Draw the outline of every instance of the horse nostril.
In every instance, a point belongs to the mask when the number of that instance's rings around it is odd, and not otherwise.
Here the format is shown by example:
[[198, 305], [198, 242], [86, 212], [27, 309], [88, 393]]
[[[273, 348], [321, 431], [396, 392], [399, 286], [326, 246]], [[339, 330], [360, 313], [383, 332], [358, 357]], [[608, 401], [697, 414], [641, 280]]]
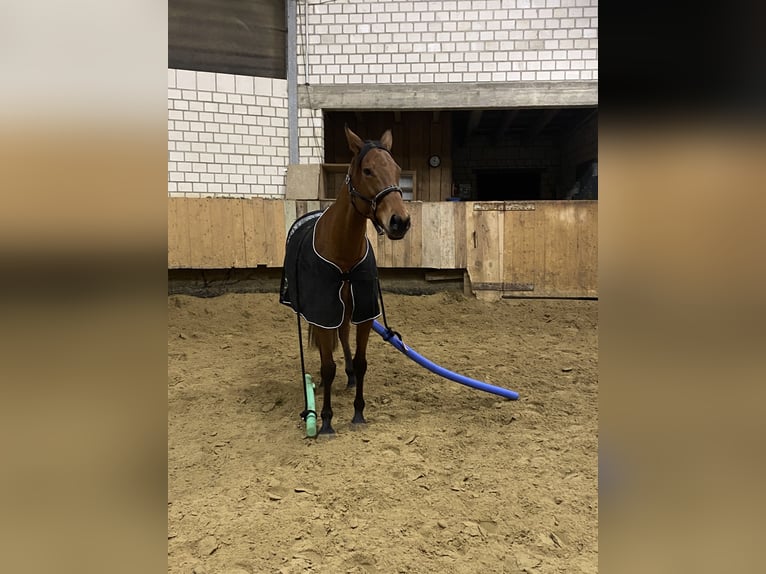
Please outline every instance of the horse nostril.
[[395, 214], [390, 218], [390, 228], [393, 233], [403, 235], [410, 227], [411, 222], [409, 216], [405, 219]]

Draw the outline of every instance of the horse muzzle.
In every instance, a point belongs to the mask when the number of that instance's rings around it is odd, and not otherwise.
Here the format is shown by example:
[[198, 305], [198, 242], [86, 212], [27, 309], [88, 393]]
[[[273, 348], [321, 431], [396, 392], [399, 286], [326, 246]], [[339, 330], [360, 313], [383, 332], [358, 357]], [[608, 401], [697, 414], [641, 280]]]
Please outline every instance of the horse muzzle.
[[390, 239], [394, 240], [398, 240], [404, 237], [411, 226], [411, 219], [408, 215], [404, 218], [394, 213], [391, 217], [387, 227], [387, 234]]

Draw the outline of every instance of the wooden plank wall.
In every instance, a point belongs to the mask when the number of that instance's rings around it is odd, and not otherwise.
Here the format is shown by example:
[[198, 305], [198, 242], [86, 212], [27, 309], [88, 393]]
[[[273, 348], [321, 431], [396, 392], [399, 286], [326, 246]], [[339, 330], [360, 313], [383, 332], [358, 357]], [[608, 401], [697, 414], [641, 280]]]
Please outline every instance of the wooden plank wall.
[[511, 202], [469, 203], [467, 234], [468, 238], [468, 269], [474, 292], [485, 298], [493, 299], [499, 296], [597, 297], [598, 254], [597, 233], [597, 201], [539, 201], [518, 203]]
[[[381, 268], [467, 269], [476, 296], [493, 299], [502, 296], [597, 297], [597, 201], [541, 201], [537, 202], [408, 202], [413, 227], [403, 240], [393, 241], [378, 235], [370, 222], [367, 232]], [[212, 199], [168, 198], [168, 268], [202, 269], [282, 267], [286, 234], [294, 220], [307, 212], [327, 208], [333, 200]]]
[[[215, 269], [226, 268], [281, 267], [283, 263], [285, 238], [291, 224], [300, 216], [311, 211], [327, 208], [333, 200], [292, 200], [213, 198], [196, 199], [186, 198], [168, 198], [168, 268], [173, 269], [186, 268]], [[463, 207], [457, 202], [428, 203], [410, 202], [408, 206], [413, 221], [412, 230], [402, 241], [392, 241], [378, 234], [370, 222], [367, 231], [380, 267], [456, 269], [465, 267], [465, 228], [454, 223], [463, 221]]]
[[[346, 123], [363, 139], [378, 139], [386, 129], [391, 129], [393, 137], [392, 155], [403, 170], [416, 171], [415, 201], [442, 201], [451, 196], [452, 174], [451, 144], [452, 116], [449, 112], [415, 111], [409, 112], [400, 112], [398, 116], [391, 112], [327, 112], [325, 119], [325, 164], [347, 164], [352, 159], [343, 128]], [[344, 174], [328, 177], [328, 197], [332, 197], [343, 182]], [[443, 161], [438, 168], [429, 167], [428, 157], [437, 153]]]
[[367, 233], [372, 243], [379, 267], [400, 268], [460, 269], [465, 267], [465, 226], [454, 225], [464, 219], [458, 215], [464, 209], [456, 202], [427, 203], [410, 201], [407, 205], [412, 221], [411, 229], [403, 240], [392, 241], [383, 236], [377, 235], [372, 223], [368, 223]]
[[174, 0], [167, 3], [168, 13], [168, 68], [175, 68], [286, 79], [286, 17], [284, 0], [253, 0], [246, 2], [239, 0]]
[[314, 201], [292, 201], [261, 199], [208, 198], [199, 199], [169, 198], [168, 209], [168, 268], [173, 269], [187, 268], [200, 269], [252, 268], [261, 266], [272, 267], [281, 267], [283, 263], [285, 238], [289, 227], [296, 218], [310, 211], [324, 208], [332, 202]]

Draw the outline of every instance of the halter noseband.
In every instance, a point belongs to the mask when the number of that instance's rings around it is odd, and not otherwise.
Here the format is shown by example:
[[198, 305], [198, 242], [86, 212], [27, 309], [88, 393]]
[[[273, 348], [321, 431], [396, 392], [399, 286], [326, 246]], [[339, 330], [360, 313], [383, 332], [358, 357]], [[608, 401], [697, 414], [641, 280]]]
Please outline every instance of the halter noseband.
[[[377, 208], [380, 202], [389, 194], [393, 192], [397, 192], [402, 196], [402, 189], [397, 185], [391, 185], [381, 190], [371, 199], [364, 196], [355, 189], [351, 180], [350, 170], [346, 175], [345, 182], [351, 196], [351, 201], [352, 205], [357, 212], [364, 217], [370, 219], [379, 235], [383, 235], [385, 233], [378, 221], [377, 216]], [[361, 168], [361, 163], [366, 153], [372, 149], [379, 149], [383, 150], [390, 155], [390, 151], [378, 142], [367, 141], [357, 157], [358, 164]], [[357, 197], [370, 204], [371, 216], [364, 215], [356, 206], [354, 202], [354, 197]]]

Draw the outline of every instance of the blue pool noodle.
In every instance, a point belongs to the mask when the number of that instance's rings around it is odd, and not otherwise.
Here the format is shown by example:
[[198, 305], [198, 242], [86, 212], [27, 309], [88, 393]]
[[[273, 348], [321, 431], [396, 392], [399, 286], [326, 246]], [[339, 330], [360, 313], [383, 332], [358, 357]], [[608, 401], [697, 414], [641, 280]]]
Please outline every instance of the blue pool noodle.
[[516, 400], [520, 397], [517, 392], [488, 384], [453, 372], [438, 365], [427, 359], [403, 343], [399, 336], [388, 330], [377, 321], [373, 321], [372, 329], [398, 350], [420, 365], [434, 373], [448, 379], [473, 388], [504, 397], [511, 400]]

